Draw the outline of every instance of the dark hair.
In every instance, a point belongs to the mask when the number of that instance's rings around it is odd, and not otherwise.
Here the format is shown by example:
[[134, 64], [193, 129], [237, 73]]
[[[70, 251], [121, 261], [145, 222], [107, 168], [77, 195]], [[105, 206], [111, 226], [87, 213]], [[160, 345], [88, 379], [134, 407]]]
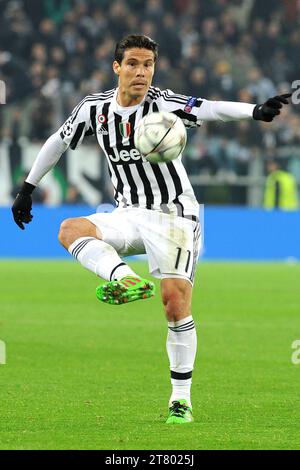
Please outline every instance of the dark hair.
[[158, 44], [149, 37], [144, 35], [132, 34], [134, 35], [128, 35], [121, 40], [116, 44], [114, 60], [115, 59], [120, 65], [124, 57], [124, 53], [126, 49], [133, 48], [144, 48], [153, 51], [154, 55], [154, 61], [156, 61], [158, 54]]

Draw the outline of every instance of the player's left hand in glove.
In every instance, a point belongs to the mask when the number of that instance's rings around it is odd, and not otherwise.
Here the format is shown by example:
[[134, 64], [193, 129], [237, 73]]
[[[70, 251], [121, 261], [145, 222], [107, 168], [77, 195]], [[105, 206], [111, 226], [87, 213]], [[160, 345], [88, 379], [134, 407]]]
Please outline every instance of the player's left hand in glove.
[[24, 224], [30, 223], [33, 217], [31, 214], [32, 204], [32, 197], [31, 195], [36, 186], [30, 184], [25, 181], [20, 191], [17, 195], [12, 207], [12, 211], [14, 220], [19, 227], [23, 230], [25, 229]]
[[267, 122], [271, 122], [276, 116], [280, 114], [280, 110], [284, 104], [289, 104], [288, 98], [293, 94], [290, 93], [288, 94], [284, 94], [273, 97], [268, 99], [265, 103], [256, 105], [253, 111], [253, 118], [256, 120], [261, 120]]

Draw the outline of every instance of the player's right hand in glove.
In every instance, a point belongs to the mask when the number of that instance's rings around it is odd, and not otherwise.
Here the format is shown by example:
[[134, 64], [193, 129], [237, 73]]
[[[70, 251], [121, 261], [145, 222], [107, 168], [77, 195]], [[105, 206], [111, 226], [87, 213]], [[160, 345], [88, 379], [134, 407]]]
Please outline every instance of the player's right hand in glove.
[[20, 191], [17, 195], [12, 207], [12, 211], [14, 220], [19, 227], [23, 230], [25, 229], [24, 224], [30, 223], [33, 217], [31, 214], [32, 204], [32, 197], [31, 195], [36, 186], [29, 184], [31, 183], [24, 182], [22, 187]]
[[268, 99], [265, 103], [256, 105], [253, 111], [253, 118], [256, 120], [261, 120], [267, 122], [271, 122], [274, 118], [276, 116], [280, 114], [280, 110], [284, 104], [289, 104], [288, 98], [293, 94], [290, 93], [288, 94], [284, 94], [273, 97]]

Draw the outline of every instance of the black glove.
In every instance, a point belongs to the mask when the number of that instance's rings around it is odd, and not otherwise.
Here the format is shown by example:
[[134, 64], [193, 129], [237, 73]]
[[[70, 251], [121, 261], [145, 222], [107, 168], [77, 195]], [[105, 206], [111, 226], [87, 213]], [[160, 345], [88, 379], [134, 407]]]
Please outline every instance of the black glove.
[[14, 219], [17, 225], [23, 230], [25, 229], [23, 223], [27, 224], [32, 221], [33, 216], [31, 215], [32, 203], [32, 199], [31, 195], [36, 186], [29, 184], [31, 183], [24, 182], [22, 187], [20, 191], [17, 195], [12, 207], [12, 211]]
[[267, 122], [271, 122], [275, 116], [280, 114], [280, 110], [284, 104], [289, 104], [288, 98], [292, 95], [290, 92], [289, 94], [285, 94], [273, 97], [268, 99], [265, 103], [256, 105], [253, 111], [253, 118], [256, 120], [261, 120]]

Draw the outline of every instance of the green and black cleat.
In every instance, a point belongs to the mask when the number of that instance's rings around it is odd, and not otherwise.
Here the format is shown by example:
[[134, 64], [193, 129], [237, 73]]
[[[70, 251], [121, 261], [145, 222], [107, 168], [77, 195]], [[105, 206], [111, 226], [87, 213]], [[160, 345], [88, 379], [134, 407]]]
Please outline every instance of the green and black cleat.
[[96, 295], [99, 300], [112, 305], [120, 305], [137, 300], [147, 299], [154, 296], [155, 292], [155, 287], [154, 283], [145, 279], [140, 278], [132, 276], [127, 276], [117, 281], [111, 281], [97, 287], [96, 290]]
[[182, 424], [191, 423], [193, 420], [192, 409], [188, 404], [187, 400], [182, 399], [182, 400], [173, 401], [169, 409], [169, 414], [166, 423], [169, 424]]

